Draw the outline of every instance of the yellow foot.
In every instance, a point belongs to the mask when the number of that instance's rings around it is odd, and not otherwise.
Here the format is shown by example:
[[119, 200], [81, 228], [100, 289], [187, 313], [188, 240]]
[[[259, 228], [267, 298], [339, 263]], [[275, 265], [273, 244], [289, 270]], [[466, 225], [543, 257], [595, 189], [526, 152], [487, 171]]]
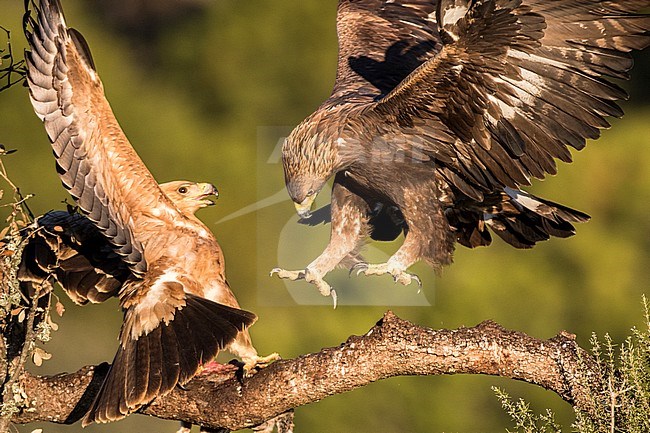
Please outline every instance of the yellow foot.
[[244, 366], [243, 365], [244, 372], [246, 376], [250, 376], [253, 371], [263, 368], [267, 367], [270, 363], [282, 359], [278, 353], [273, 353], [267, 356], [261, 357], [256, 355], [252, 357], [243, 358]]
[[286, 270], [279, 268], [275, 268], [270, 272], [270, 276], [277, 274], [280, 278], [294, 281], [302, 279], [311, 284], [315, 284], [322, 296], [331, 296], [333, 303], [335, 309], [337, 305], [337, 293], [322, 277], [314, 275], [309, 269], [292, 271]]
[[300, 280], [305, 278], [305, 271], [303, 270], [290, 271], [279, 268], [275, 268], [270, 271], [270, 276], [277, 274], [279, 278], [284, 279], [288, 279], [292, 281]]
[[419, 287], [423, 287], [420, 279], [417, 275], [408, 273], [405, 270], [388, 263], [374, 264], [358, 263], [352, 267], [350, 273], [356, 271], [357, 275], [362, 274], [362, 273], [367, 276], [374, 275], [382, 275], [389, 274], [393, 276], [394, 281], [404, 285], [408, 285], [415, 281]]

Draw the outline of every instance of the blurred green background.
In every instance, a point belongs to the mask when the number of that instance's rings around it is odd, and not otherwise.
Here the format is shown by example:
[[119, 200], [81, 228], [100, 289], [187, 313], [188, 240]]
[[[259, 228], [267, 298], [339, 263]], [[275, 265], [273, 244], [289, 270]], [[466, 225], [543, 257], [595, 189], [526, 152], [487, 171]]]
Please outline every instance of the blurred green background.
[[[333, 272], [329, 279], [339, 292], [342, 305], [336, 311], [305, 282], [287, 284], [267, 274], [277, 264], [287, 268], [303, 267], [325, 247], [328, 227], [307, 228], [296, 225], [292, 205], [286, 199], [276, 146], [279, 138], [315, 109], [328, 96], [334, 80], [336, 55], [335, 14], [337, 1], [273, 0], [244, 1], [228, 0], [63, 0], [69, 24], [86, 35], [112, 107], [131, 141], [159, 182], [185, 178], [216, 183], [221, 193], [218, 205], [199, 213], [225, 249], [228, 278], [242, 305], [260, 316], [251, 333], [261, 355], [276, 351], [287, 358], [341, 343], [351, 334], [364, 334], [389, 306], [401, 317], [432, 328], [472, 326], [487, 318], [540, 338], [548, 338], [565, 329], [576, 334], [581, 345], [587, 346], [591, 332], [609, 333], [620, 342], [632, 326], [642, 325], [641, 297], [650, 287], [650, 124], [648, 54], [639, 55], [633, 83], [624, 85], [632, 92], [632, 102], [623, 104], [628, 115], [568, 165], [561, 165], [559, 176], [533, 185], [534, 193], [592, 214], [593, 220], [577, 227], [578, 235], [570, 239], [546, 242], [529, 251], [514, 250], [497, 239], [491, 247], [472, 251], [459, 247], [454, 264], [438, 279], [423, 264], [413, 267], [425, 282], [421, 295], [412, 287], [397, 286], [388, 278], [348, 278], [345, 271]], [[535, 410], [553, 407], [566, 427], [573, 421], [571, 408], [552, 393], [520, 382], [490, 377], [447, 376], [395, 378], [296, 410], [297, 432], [502, 432], [510, 424], [489, 387], [494, 384], [530, 401]], [[28, 204], [37, 215], [61, 206], [67, 195], [55, 174], [53, 158], [43, 128], [31, 109], [25, 88], [16, 87], [0, 94], [0, 143], [19, 152], [4, 159], [11, 176], [24, 192], [37, 194]], [[113, 359], [121, 317], [116, 302], [79, 308], [62, 295], [67, 310], [52, 341], [45, 346], [54, 358], [33, 372], [51, 374]], [[88, 427], [87, 432], [173, 432], [177, 424], [136, 415], [114, 424]], [[25, 48], [21, 29], [22, 0], [0, 0], [0, 25], [12, 30], [17, 55]], [[51, 433], [78, 431], [82, 427], [36, 424], [17, 428], [26, 433], [40, 426]], [[372, 245], [371, 258], [378, 259], [394, 250], [398, 244]]]

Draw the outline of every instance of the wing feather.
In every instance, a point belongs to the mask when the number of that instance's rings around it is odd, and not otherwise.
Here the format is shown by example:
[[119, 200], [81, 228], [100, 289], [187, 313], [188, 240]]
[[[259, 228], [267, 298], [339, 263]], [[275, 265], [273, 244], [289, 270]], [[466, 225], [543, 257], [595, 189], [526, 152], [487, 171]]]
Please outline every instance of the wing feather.
[[34, 110], [43, 121], [54, 151], [61, 180], [83, 211], [103, 233], [136, 274], [141, 276], [146, 269], [140, 230], [147, 225], [138, 222], [151, 214], [151, 208], [158, 208], [158, 215], [178, 216], [178, 210], [170, 203], [132, 147], [120, 127], [104, 95], [102, 83], [94, 68], [94, 64], [87, 44], [79, 32], [67, 28], [59, 0], [41, 1], [38, 6], [31, 2], [35, 17], [30, 14], [25, 18], [25, 30], [31, 51], [26, 53], [30, 94]]
[[104, 237], [88, 218], [80, 214], [61, 211], [52, 211], [36, 219], [36, 230], [28, 239], [23, 254], [18, 275], [18, 280], [40, 282], [53, 275], [74, 302], [80, 304], [89, 302], [98, 303], [117, 295], [122, 288], [125, 281], [131, 277], [131, 272]]
[[[185, 293], [180, 282], [163, 281], [157, 289], [149, 289], [142, 304], [143, 299], [123, 299], [126, 310], [125, 319], [120, 337], [120, 345], [108, 375], [103, 384], [83, 422], [84, 426], [92, 422], [106, 422], [120, 419], [159, 396], [168, 393], [178, 384], [184, 384], [195, 375], [201, 363], [212, 359], [244, 329], [253, 323], [256, 318], [252, 313], [222, 305], [200, 297]], [[170, 309], [164, 308], [161, 316], [155, 306], [163, 304]]]
[[376, 98], [388, 93], [410, 73], [439, 50], [441, 45], [435, 20], [436, 0], [410, 0], [398, 2], [390, 2], [382, 0], [341, 0], [338, 5], [337, 18], [337, 30], [339, 42], [339, 54], [335, 87], [327, 104], [334, 104], [352, 102], [373, 102]]
[[373, 117], [371, 123], [382, 125], [387, 135], [400, 131], [405, 134], [422, 136], [423, 124], [439, 125], [456, 140], [420, 140], [413, 143], [417, 150], [433, 156], [454, 153], [446, 177], [462, 190], [490, 189], [530, 184], [530, 177], [541, 178], [556, 171], [555, 158], [571, 162], [570, 146], [579, 150], [585, 147], [586, 140], [599, 138], [601, 129], [611, 126], [605, 116], [619, 117], [623, 114], [616, 101], [628, 98], [625, 91], [609, 79], [628, 78], [632, 62], [629, 52], [634, 49], [641, 49], [650, 44], [650, 17], [635, 12], [650, 5], [649, 0], [570, 0], [559, 2], [536, 0], [440, 0], [437, 11], [438, 32], [444, 44], [440, 52], [420, 65], [386, 96], [371, 104], [363, 113]]

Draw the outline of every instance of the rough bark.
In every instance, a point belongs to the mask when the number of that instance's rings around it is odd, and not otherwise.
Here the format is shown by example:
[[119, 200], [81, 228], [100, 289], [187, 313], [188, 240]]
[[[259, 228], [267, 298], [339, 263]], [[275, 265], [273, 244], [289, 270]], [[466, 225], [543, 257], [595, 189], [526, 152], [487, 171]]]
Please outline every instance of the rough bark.
[[[351, 336], [344, 344], [293, 359], [278, 361], [249, 378], [237, 378], [234, 372], [194, 378], [183, 390], [178, 388], [141, 411], [146, 414], [165, 419], [180, 420], [215, 428], [219, 427], [236, 430], [257, 425], [287, 410], [361, 387], [378, 380], [401, 375], [486, 374], [507, 377], [532, 383], [554, 391], [570, 404], [587, 411], [591, 410], [591, 395], [599, 389], [599, 373], [591, 356], [576, 344], [574, 336], [564, 332], [549, 340], [540, 340], [519, 332], [508, 330], [489, 320], [475, 327], [452, 330], [434, 330], [413, 324], [387, 312], [382, 319], [363, 336]], [[107, 363], [96, 367], [85, 367], [75, 373], [46, 377], [27, 375], [23, 378], [24, 389], [32, 400], [31, 407], [13, 418], [16, 423], [43, 421], [72, 424], [83, 415], [107, 370]]]

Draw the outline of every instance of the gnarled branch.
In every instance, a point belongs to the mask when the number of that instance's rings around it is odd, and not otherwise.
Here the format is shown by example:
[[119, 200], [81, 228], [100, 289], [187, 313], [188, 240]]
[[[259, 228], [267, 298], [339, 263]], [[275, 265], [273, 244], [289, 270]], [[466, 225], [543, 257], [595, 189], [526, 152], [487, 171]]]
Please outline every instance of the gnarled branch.
[[[317, 401], [331, 395], [343, 393], [382, 379], [404, 375], [485, 374], [508, 377], [538, 385], [555, 392], [568, 402], [581, 410], [592, 411], [590, 395], [600, 389], [598, 368], [592, 357], [577, 345], [574, 336], [563, 332], [550, 340], [540, 340], [519, 332], [508, 330], [489, 320], [475, 327], [452, 330], [434, 330], [413, 324], [387, 312], [382, 319], [363, 336], [353, 336], [338, 347], [326, 348], [319, 352], [276, 362], [251, 377], [240, 380], [232, 373], [196, 377], [183, 389], [177, 389], [142, 410], [146, 414], [165, 419], [180, 420], [215, 428], [219, 427], [236, 430], [257, 425], [290, 409]], [[18, 423], [44, 421], [72, 423], [83, 415], [107, 370], [107, 363], [96, 367], [85, 367], [75, 373], [46, 377], [25, 375], [23, 387], [32, 400], [32, 407], [15, 416], [14, 421]]]

